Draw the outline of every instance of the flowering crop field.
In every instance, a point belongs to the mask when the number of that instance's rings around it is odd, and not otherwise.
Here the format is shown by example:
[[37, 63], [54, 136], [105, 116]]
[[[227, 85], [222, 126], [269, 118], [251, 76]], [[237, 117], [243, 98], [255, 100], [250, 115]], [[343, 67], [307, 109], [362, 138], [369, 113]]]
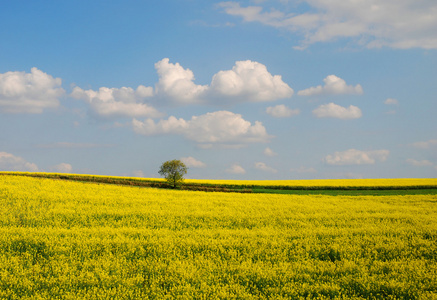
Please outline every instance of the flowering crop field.
[[145, 188], [18, 176], [0, 176], [0, 299], [437, 299], [437, 195], [345, 196], [212, 193]]

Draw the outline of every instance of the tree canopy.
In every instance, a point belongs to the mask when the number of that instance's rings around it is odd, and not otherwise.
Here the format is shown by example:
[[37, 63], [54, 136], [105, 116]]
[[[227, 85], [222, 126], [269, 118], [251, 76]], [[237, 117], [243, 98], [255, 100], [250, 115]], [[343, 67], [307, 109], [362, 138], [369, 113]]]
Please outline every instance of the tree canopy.
[[158, 173], [165, 178], [167, 182], [171, 187], [175, 188], [180, 185], [181, 185], [184, 179], [184, 175], [188, 173], [187, 172], [188, 168], [186, 166], [182, 161], [178, 160], [170, 160], [172, 161], [167, 161], [162, 164]]

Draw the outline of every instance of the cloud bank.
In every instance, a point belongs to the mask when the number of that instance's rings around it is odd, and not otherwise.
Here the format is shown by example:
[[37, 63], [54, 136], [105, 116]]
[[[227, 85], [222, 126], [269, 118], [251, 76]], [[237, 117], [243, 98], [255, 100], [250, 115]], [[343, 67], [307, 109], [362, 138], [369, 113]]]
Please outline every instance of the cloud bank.
[[297, 49], [304, 49], [312, 44], [320, 42], [332, 42], [342, 38], [354, 41], [357, 45], [371, 48], [388, 47], [402, 49], [416, 48], [431, 49], [437, 49], [437, 2], [432, 0], [419, 1], [415, 0], [387, 0], [383, 1], [375, 0], [362, 1], [344, 0], [306, 0], [302, 2], [308, 7], [303, 11], [290, 11], [285, 9], [267, 8], [268, 2], [264, 5], [242, 7], [237, 1], [222, 2], [218, 5], [229, 15], [240, 17], [246, 22], [258, 22], [276, 28], [299, 34], [303, 39]]

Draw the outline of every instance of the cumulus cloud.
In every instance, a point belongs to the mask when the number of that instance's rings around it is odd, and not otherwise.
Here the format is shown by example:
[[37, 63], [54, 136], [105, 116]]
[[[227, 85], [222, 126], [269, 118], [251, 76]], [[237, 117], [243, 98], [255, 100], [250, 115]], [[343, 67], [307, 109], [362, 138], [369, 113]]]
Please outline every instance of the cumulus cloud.
[[64, 95], [65, 91], [61, 88], [62, 80], [59, 78], [55, 78], [34, 67], [31, 69], [31, 73], [19, 72], [7, 72], [0, 75], [0, 113], [28, 113], [35, 114], [42, 113], [44, 109], [51, 108], [55, 108], [59, 106], [59, 98]]
[[268, 147], [266, 147], [264, 151], [263, 150], [264, 155], [271, 157], [279, 155], [273, 151], [273, 150]]
[[20, 171], [35, 172], [39, 171], [39, 170], [36, 164], [28, 162], [26, 160], [22, 158], [6, 152], [0, 152], [0, 170], [5, 171]]
[[342, 0], [304, 0], [309, 10], [296, 12], [285, 10], [272, 9], [268, 10], [262, 4], [255, 6], [241, 7], [238, 2], [223, 2], [218, 5], [228, 14], [240, 17], [247, 22], [257, 22], [280, 29], [284, 29], [304, 37], [297, 49], [303, 49], [312, 44], [319, 42], [329, 42], [344, 38], [351, 39], [361, 46], [372, 48], [385, 46], [402, 49], [414, 48], [437, 49], [437, 21], [435, 17], [437, 9], [437, 3], [432, 0], [417, 1], [413, 0], [400, 1], [396, 0], [387, 0], [383, 1], [375, 0], [364, 1]]
[[283, 81], [281, 75], [271, 75], [268, 71], [265, 65], [253, 61], [247, 60], [245, 61], [237, 61], [232, 69], [232, 70], [221, 71], [213, 76], [210, 88], [210, 94], [216, 97], [225, 98], [242, 101], [254, 102], [271, 101], [284, 98], [288, 98], [292, 96], [294, 91]]
[[284, 105], [276, 105], [278, 106], [271, 107], [267, 107], [266, 109], [266, 113], [276, 118], [283, 118], [290, 117], [296, 115], [297, 115], [301, 112], [300, 111], [299, 109], [294, 109], [294, 110], [289, 108]]
[[53, 172], [64, 173], [72, 173], [73, 169], [72, 165], [67, 163], [61, 163], [52, 167], [51, 169]]
[[213, 76], [210, 85], [197, 85], [193, 82], [195, 78], [193, 72], [189, 69], [185, 69], [178, 63], [173, 64], [169, 62], [168, 57], [154, 64], [159, 76], [159, 81], [156, 85], [156, 95], [163, 99], [169, 100], [174, 103], [182, 104], [201, 103], [213, 101], [219, 103], [224, 101], [251, 102], [273, 101], [279, 99], [291, 97], [293, 94], [293, 89], [288, 86], [282, 79], [281, 75], [273, 75], [269, 73], [266, 66], [258, 62], [248, 60], [244, 61], [237, 61], [231, 70], [226, 70], [220, 71]]
[[273, 173], [277, 173], [277, 170], [273, 168], [266, 165], [265, 163], [261, 162], [256, 162], [255, 164], [255, 168], [262, 171]]
[[226, 169], [227, 174], [228, 173], [235, 174], [245, 174], [246, 172], [244, 168], [237, 164], [233, 164], [230, 168]]
[[332, 155], [327, 155], [325, 158], [325, 162], [330, 165], [355, 165], [374, 164], [378, 161], [383, 163], [388, 157], [390, 152], [387, 150], [383, 150], [363, 151], [354, 149], [350, 149], [342, 152], [336, 152]]
[[206, 164], [201, 161], [198, 160], [190, 156], [191, 157], [183, 157], [180, 159], [187, 167], [196, 168], [201, 168], [206, 167]]
[[416, 142], [410, 145], [416, 148], [423, 149], [429, 149], [429, 148], [437, 146], [437, 139], [433, 139], [426, 141]]
[[249, 121], [243, 119], [241, 115], [226, 111], [218, 111], [198, 116], [193, 116], [190, 120], [178, 119], [173, 116], [169, 117], [167, 120], [163, 119], [156, 123], [151, 119], [147, 119], [143, 122], [136, 119], [132, 121], [133, 128], [136, 133], [148, 136], [164, 134], [175, 134], [184, 136], [186, 139], [194, 141], [204, 146], [218, 144], [231, 145], [262, 142], [267, 142], [270, 138], [261, 122], [257, 121], [252, 125]]
[[74, 88], [71, 94], [73, 98], [85, 100], [90, 106], [91, 110], [96, 116], [109, 118], [114, 117], [150, 117], [154, 118], [163, 116], [156, 109], [145, 103], [143, 103], [144, 99], [153, 96], [153, 88], [141, 85], [135, 90], [129, 87], [113, 88], [101, 87], [98, 91], [90, 90], [84, 90], [78, 87]]
[[136, 89], [128, 87], [114, 88], [102, 87], [97, 90], [84, 90], [78, 86], [74, 88], [70, 96], [77, 99], [81, 99], [88, 103], [93, 114], [98, 117], [139, 117], [158, 118], [163, 116], [149, 103], [159, 103], [172, 105], [207, 104], [228, 104], [236, 102], [253, 102], [272, 101], [284, 98], [290, 98], [293, 94], [293, 89], [283, 82], [281, 75], [273, 75], [269, 73], [266, 66], [258, 62], [248, 60], [244, 61], [237, 61], [231, 70], [220, 71], [213, 76], [210, 85], [196, 85], [194, 74], [190, 69], [182, 67], [179, 63], [171, 63], [168, 57], [154, 64], [160, 80], [155, 85], [155, 89], [141, 85]]
[[407, 159], [406, 162], [411, 165], [420, 167], [427, 166], [431, 166], [435, 165], [430, 161], [426, 160], [417, 161], [419, 160], [411, 159]]
[[329, 104], [322, 105], [312, 111], [315, 116], [319, 118], [327, 118], [350, 119], [356, 119], [361, 117], [362, 115], [361, 109], [355, 106], [351, 105], [347, 108], [338, 105], [333, 103], [329, 103]]
[[304, 96], [325, 95], [353, 94], [363, 94], [363, 90], [360, 84], [355, 85], [357, 86], [347, 85], [344, 80], [334, 75], [330, 75], [323, 79], [325, 85], [323, 86], [311, 87], [307, 89], [299, 91], [298, 95]]
[[165, 58], [155, 64], [155, 68], [159, 76], [159, 81], [156, 85], [156, 93], [160, 96], [178, 103], [187, 104], [199, 102], [201, 96], [208, 88], [207, 86], [197, 85], [194, 82], [195, 78], [193, 72], [189, 69], [184, 69], [179, 63], [173, 64], [169, 62], [169, 58]]

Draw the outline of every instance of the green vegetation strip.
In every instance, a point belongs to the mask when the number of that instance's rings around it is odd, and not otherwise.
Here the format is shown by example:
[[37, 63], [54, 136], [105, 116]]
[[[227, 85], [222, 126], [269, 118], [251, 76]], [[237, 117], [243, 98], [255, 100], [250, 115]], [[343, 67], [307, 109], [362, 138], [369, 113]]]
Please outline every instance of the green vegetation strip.
[[[246, 185], [196, 183], [184, 183], [180, 189], [194, 191], [217, 192], [257, 193], [282, 194], [287, 194], [308, 195], [312, 194], [327, 195], [372, 195], [376, 196], [383, 195], [412, 195], [429, 194], [433, 195], [437, 194], [437, 185], [422, 185], [400, 186], [306, 186]], [[150, 179], [126, 177], [69, 174], [49, 173], [13, 172], [0, 172], [0, 175], [13, 175], [35, 177], [99, 183], [144, 187], [163, 188], [170, 188], [165, 181], [158, 179]]]

